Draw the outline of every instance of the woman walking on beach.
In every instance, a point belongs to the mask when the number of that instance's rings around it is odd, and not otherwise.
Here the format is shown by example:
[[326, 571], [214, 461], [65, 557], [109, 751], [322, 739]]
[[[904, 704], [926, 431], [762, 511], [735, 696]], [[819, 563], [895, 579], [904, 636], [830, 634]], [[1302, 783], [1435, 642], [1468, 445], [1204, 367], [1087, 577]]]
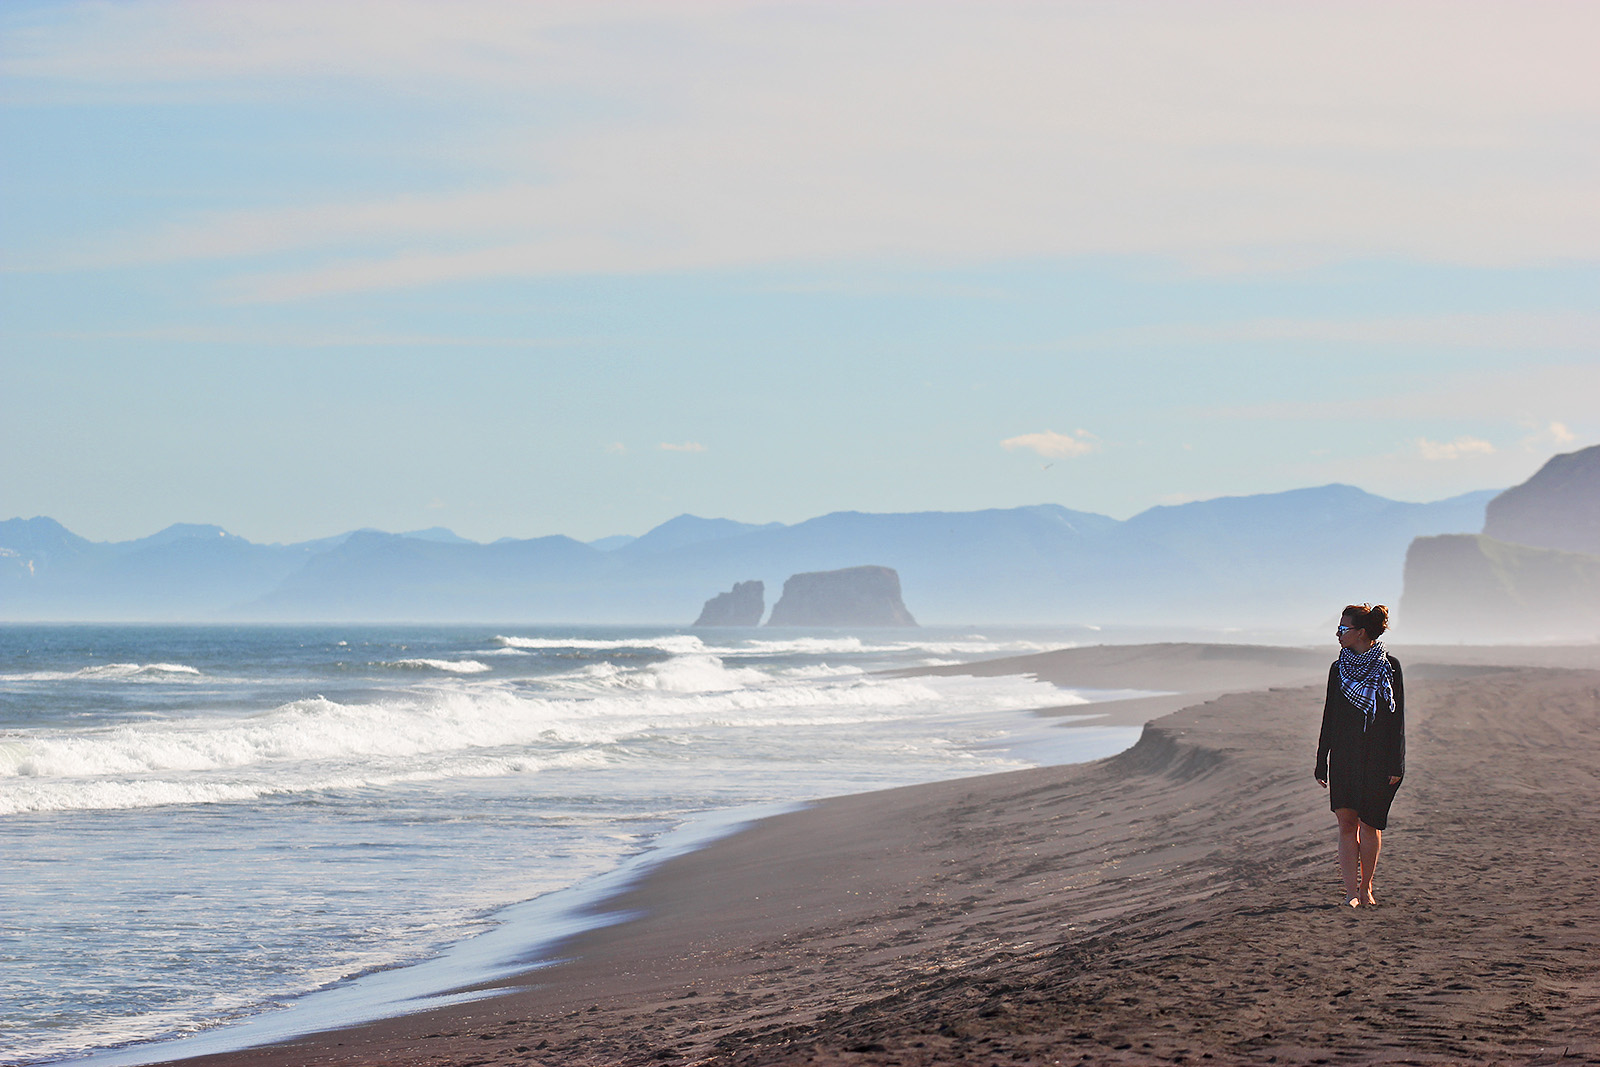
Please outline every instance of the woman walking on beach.
[[1345, 902], [1348, 907], [1374, 906], [1373, 880], [1389, 809], [1404, 774], [1404, 692], [1401, 666], [1379, 639], [1388, 627], [1388, 608], [1364, 604], [1345, 607], [1336, 634], [1342, 652], [1330, 669], [1315, 770], [1317, 782], [1330, 790], [1330, 806], [1338, 819], [1339, 841], [1338, 854], [1344, 884]]

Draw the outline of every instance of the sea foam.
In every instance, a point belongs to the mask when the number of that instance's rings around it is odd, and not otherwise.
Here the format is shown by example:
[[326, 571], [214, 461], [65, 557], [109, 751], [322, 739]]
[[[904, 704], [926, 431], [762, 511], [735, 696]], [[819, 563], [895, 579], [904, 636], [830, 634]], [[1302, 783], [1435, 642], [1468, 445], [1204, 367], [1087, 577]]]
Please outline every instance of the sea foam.
[[26, 811], [141, 807], [177, 803], [215, 803], [272, 795], [370, 787], [407, 781], [522, 773], [569, 765], [575, 753], [586, 752], [598, 763], [619, 758], [613, 747], [648, 738], [730, 729], [801, 728], [881, 721], [937, 705], [966, 688], [970, 712], [1070, 703], [1073, 697], [1030, 679], [881, 678], [850, 670], [796, 668], [782, 676], [724, 664], [717, 656], [686, 655], [631, 669], [604, 662], [543, 682], [534, 692], [510, 683], [464, 681], [357, 703], [307, 697], [255, 715], [142, 721], [92, 730], [17, 731], [0, 743], [0, 814]]
[[695, 653], [705, 651], [704, 643], [694, 635], [671, 634], [662, 636], [625, 639], [544, 638], [507, 636], [496, 636], [492, 642], [502, 647], [527, 651], [568, 649], [594, 651], [633, 649], [652, 649], [670, 653]]
[[186, 664], [168, 663], [108, 663], [94, 665], [71, 671], [44, 671], [0, 674], [0, 682], [92, 680], [121, 681], [149, 681], [170, 682], [202, 677], [202, 671]]
[[413, 658], [394, 661], [379, 662], [377, 666], [403, 670], [433, 670], [457, 674], [472, 674], [488, 672], [493, 669], [490, 665], [474, 660], [461, 660], [457, 661], [425, 658]]

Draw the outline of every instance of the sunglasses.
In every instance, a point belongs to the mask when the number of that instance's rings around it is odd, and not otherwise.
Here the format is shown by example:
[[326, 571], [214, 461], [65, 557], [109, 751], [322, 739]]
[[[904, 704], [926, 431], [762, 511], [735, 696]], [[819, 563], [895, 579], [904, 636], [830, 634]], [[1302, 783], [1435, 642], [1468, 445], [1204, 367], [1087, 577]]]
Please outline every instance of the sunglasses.
[[1336, 629], [1336, 636], [1342, 636], [1357, 627], [1346, 625], [1339, 625]]

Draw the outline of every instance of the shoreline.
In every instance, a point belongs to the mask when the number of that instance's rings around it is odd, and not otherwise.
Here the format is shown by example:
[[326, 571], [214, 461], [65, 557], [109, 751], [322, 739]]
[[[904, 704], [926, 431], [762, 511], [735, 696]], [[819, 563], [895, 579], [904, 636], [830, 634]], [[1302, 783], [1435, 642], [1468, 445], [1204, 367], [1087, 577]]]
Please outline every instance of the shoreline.
[[[565, 940], [560, 962], [472, 989], [524, 988], [486, 999], [230, 1053], [175, 1061], [193, 1064], [540, 1063], [942, 1063], [1005, 1050], [1013, 1062], [1051, 1062], [1065, 1050], [1115, 1063], [1206, 1055], [1301, 1062], [1329, 1046], [1205, 1025], [1181, 1046], [1148, 1040], [1182, 1021], [1159, 1016], [1196, 1014], [1186, 997], [1129, 1011], [1108, 1001], [1060, 996], [1060, 988], [1111, 979], [1106, 960], [1148, 949], [1187, 986], [1212, 984], [1195, 966], [1201, 954], [1160, 949], [1159, 942], [1205, 940], [1193, 931], [1250, 920], [1227, 902], [1242, 893], [1278, 895], [1276, 914], [1309, 925], [1279, 949], [1348, 929], [1340, 922], [1405, 920], [1408, 909], [1385, 907], [1366, 917], [1342, 914], [1331, 888], [1307, 895], [1307, 871], [1331, 865], [1331, 818], [1309, 775], [1306, 730], [1313, 750], [1321, 687], [1304, 685], [1309, 655], [1324, 676], [1330, 655], [1271, 649], [1260, 689], [1219, 695], [1209, 691], [1128, 701], [1129, 716], [1188, 701], [1149, 723], [1133, 749], [1093, 763], [1020, 770], [834, 798], [748, 826], [697, 851], [667, 859], [604, 906], [634, 916]], [[1591, 727], [1565, 755], [1599, 748], [1584, 694], [1599, 691], [1591, 669], [1498, 666], [1472, 645], [1471, 662], [1433, 666], [1415, 650], [1399, 650], [1424, 720], [1457, 729], [1463, 701], [1484, 718], [1483, 686], [1539, 697], [1537, 727]], [[925, 671], [929, 673], [1033, 673], [1069, 668], [1085, 689], [1088, 668], [1139, 671], [1148, 691], [1177, 671], [1199, 684], [1219, 665], [1242, 679], [1236, 646], [1097, 646]], [[1523, 1041], [1482, 1048], [1438, 1034], [1422, 1057], [1537, 1055]], [[1571, 948], [1595, 949], [1592, 923], [1560, 960], [1591, 1011], [1600, 997], [1600, 980], [1571, 969]], [[1600, 1051], [1593, 1024], [1544, 1006], [1538, 1012], [1563, 1018], [1569, 1046]], [[1407, 851], [1427, 835], [1403, 828], [1383, 873], [1404, 875]], [[1406, 801], [1428, 799], [1421, 783], [1397, 800], [1396, 828], [1407, 826]], [[1400, 1054], [1375, 1036], [1372, 1063]], [[1600, 651], [1584, 648], [1567, 659], [1600, 664]], [[1246, 936], [1271, 943], [1275, 931], [1252, 928]], [[1583, 884], [1600, 889], [1592, 861]]]
[[691, 854], [758, 821], [809, 806], [805, 801], [786, 804], [754, 804], [697, 812], [612, 869], [560, 889], [497, 909], [494, 928], [450, 944], [434, 956], [358, 975], [289, 1000], [281, 1007], [185, 1036], [113, 1047], [63, 1060], [43, 1061], [92, 1067], [130, 1067], [229, 1055], [423, 1012], [452, 1007], [499, 995], [499, 983], [531, 976], [563, 959], [558, 950], [587, 932], [628, 919], [630, 914], [611, 905], [663, 863]]
[[[585, 933], [630, 917], [612, 903], [663, 863], [697, 851], [754, 823], [784, 812], [808, 808], [828, 798], [825, 794], [790, 801], [752, 802], [691, 812], [612, 868], [558, 889], [495, 909], [492, 928], [447, 945], [432, 956], [365, 972], [279, 1002], [276, 1006], [186, 1035], [143, 1040], [32, 1062], [78, 1064], [88, 1067], [130, 1067], [227, 1055], [442, 1008], [458, 1006], [498, 994], [497, 986], [518, 975], [532, 975], [563, 960], [560, 948]], [[1084, 736], [1093, 733], [1126, 734], [1149, 715], [1106, 714], [1098, 709], [1142, 706], [1146, 700], [1174, 700], [1174, 694], [1128, 698], [1084, 687], [1087, 702], [1000, 712], [1010, 724], [1002, 738], [972, 743], [974, 750], [1024, 765], [1086, 762], [1127, 748], [1137, 740], [1136, 730], [1127, 739]]]

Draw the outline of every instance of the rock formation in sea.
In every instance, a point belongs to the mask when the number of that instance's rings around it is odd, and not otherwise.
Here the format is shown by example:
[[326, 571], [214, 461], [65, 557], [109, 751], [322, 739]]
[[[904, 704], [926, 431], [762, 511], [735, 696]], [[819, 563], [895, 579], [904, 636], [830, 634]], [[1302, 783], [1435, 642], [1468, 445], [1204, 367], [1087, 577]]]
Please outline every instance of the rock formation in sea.
[[1487, 506], [1484, 533], [1417, 537], [1410, 545], [1405, 559], [1404, 590], [1396, 624], [1412, 639], [1459, 640], [1476, 643], [1519, 642], [1545, 639], [1592, 640], [1600, 636], [1600, 445], [1554, 457], [1527, 481], [1496, 496]]
[[1498, 495], [1487, 506], [1483, 533], [1498, 540], [1537, 547], [1600, 555], [1600, 444], [1572, 453], [1554, 456], [1527, 481]]
[[764, 583], [759, 580], [736, 582], [729, 592], [721, 593], [706, 601], [700, 614], [693, 625], [697, 627], [722, 626], [759, 626], [765, 609], [764, 594]]
[[795, 574], [785, 581], [782, 594], [768, 621], [768, 626], [866, 626], [909, 627], [917, 625], [902, 600], [899, 576], [894, 569], [882, 566], [858, 566], [837, 570]]

